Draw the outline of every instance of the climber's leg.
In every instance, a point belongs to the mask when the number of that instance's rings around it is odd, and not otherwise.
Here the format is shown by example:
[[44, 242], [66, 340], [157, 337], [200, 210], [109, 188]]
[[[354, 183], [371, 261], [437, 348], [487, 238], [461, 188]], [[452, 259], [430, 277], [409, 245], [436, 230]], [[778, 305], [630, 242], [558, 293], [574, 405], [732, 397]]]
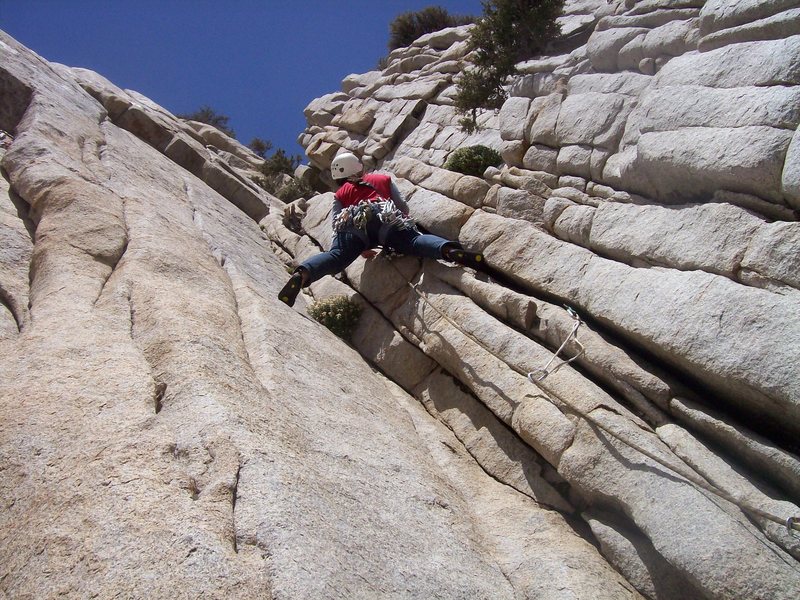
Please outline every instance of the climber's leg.
[[279, 293], [279, 299], [290, 306], [294, 304], [301, 287], [304, 287], [326, 275], [335, 274], [343, 270], [357, 258], [366, 248], [366, 243], [356, 235], [351, 233], [339, 233], [334, 240], [330, 251], [320, 253], [303, 262], [295, 271], [290, 279]]

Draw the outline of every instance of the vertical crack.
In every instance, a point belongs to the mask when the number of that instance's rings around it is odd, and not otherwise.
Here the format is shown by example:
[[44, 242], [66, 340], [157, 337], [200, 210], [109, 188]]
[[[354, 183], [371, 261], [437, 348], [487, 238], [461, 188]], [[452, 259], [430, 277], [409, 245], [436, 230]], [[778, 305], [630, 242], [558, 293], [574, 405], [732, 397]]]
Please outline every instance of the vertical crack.
[[0, 284], [0, 302], [8, 311], [14, 319], [18, 332], [22, 332], [22, 324], [19, 317], [13, 307], [14, 304], [11, 300], [10, 295]]
[[153, 384], [152, 391], [152, 406], [155, 414], [160, 413], [163, 408], [164, 401], [168, 387], [166, 382], [162, 381], [154, 373], [153, 365], [148, 358], [146, 353], [139, 345], [136, 340], [135, 334], [136, 320], [136, 312], [132, 296], [132, 291], [129, 290], [127, 296], [129, 311], [129, 320], [130, 324], [129, 335], [134, 345], [139, 351], [148, 367]]
[[[94, 257], [99, 261], [109, 266], [110, 270], [102, 285], [93, 303], [94, 307], [102, 296], [106, 286], [125, 256], [130, 240], [130, 230], [127, 215], [127, 197], [119, 196], [112, 191], [107, 190], [121, 201], [120, 222], [122, 229], [121, 244], [117, 251], [110, 256]], [[110, 178], [113, 171], [113, 165], [106, 165], [106, 149], [108, 145], [105, 129], [107, 121], [105, 117], [99, 122], [100, 138], [95, 140], [91, 148], [92, 156], [102, 167], [107, 167], [108, 177]], [[86, 142], [81, 142], [81, 152], [85, 151]]]
[[7, 308], [14, 319], [19, 333], [23, 330], [30, 317], [29, 307], [30, 295], [31, 266], [35, 232], [35, 226], [30, 217], [30, 208], [27, 202], [17, 194], [11, 185], [10, 177], [5, 169], [0, 168], [5, 184], [0, 189], [5, 191], [4, 197], [9, 199], [7, 203], [3, 200], [3, 212], [13, 220], [14, 211], [20, 223], [10, 222], [2, 226], [3, 247], [6, 252], [3, 261], [8, 279], [0, 283], [0, 301]]
[[167, 388], [167, 384], [163, 382], [156, 382], [153, 395], [154, 399], [154, 409], [156, 414], [160, 413], [163, 406], [163, 402]]
[[93, 302], [93, 306], [95, 306], [102, 296], [106, 286], [111, 278], [115, 273], [127, 250], [129, 241], [127, 233], [127, 227], [125, 227], [126, 231], [121, 249], [117, 257], [110, 260], [103, 260], [103, 258], [95, 257], [95, 259], [111, 268], [108, 274], [101, 285], [100, 289], [97, 296]]
[[30, 207], [28, 202], [18, 195], [11, 185], [10, 179], [4, 169], [1, 169], [3, 177], [9, 184], [9, 189], [8, 196], [17, 212], [17, 214], [24, 226], [32, 243], [35, 241], [35, 236], [36, 226], [30, 216]]
[[236, 472], [233, 485], [231, 491], [232, 494], [231, 503], [232, 533], [232, 544], [234, 552], [238, 554], [238, 534], [236, 526], [236, 517], [235, 513], [238, 495], [238, 489], [242, 465], [241, 461], [240, 459]]

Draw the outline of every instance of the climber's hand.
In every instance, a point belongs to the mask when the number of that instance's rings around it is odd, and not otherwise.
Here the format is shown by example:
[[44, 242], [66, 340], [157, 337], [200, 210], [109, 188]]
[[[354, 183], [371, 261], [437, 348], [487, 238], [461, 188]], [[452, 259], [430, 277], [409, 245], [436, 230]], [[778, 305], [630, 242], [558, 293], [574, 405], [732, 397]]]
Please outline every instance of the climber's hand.
[[365, 251], [361, 253], [361, 257], [368, 260], [373, 258], [379, 253], [375, 250], [371, 249], [369, 250], [365, 250]]

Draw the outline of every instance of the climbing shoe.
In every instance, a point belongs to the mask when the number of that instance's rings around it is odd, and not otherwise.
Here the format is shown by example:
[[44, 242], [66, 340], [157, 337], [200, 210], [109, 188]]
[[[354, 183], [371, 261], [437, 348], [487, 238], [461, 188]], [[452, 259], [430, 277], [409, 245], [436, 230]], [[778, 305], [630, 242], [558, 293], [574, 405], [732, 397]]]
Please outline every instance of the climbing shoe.
[[280, 300], [289, 306], [293, 306], [302, 286], [303, 278], [301, 271], [296, 271], [291, 277], [284, 287], [280, 291], [278, 296]]
[[484, 256], [480, 253], [471, 252], [455, 247], [450, 247], [445, 249], [444, 254], [445, 259], [477, 270], [484, 266]]

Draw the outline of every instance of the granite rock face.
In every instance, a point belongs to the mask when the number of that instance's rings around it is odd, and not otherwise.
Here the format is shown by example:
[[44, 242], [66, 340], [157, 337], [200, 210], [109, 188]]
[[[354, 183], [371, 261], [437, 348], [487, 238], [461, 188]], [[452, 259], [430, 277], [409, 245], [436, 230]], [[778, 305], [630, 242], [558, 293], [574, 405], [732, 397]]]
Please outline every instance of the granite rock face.
[[[358, 296], [459, 384], [459, 413], [450, 404], [427, 401], [416, 377], [395, 380], [415, 394], [479, 455], [475, 434], [462, 432], [464, 414], [476, 402], [537, 453], [549, 480], [570, 488], [567, 496], [589, 526], [603, 555], [646, 597], [739, 598], [794, 597], [800, 584], [798, 540], [780, 524], [796, 512], [800, 394], [794, 365], [800, 345], [797, 161], [799, 16], [793, 2], [675, 0], [668, 2], [567, 2], [561, 26], [572, 35], [555, 52], [520, 63], [503, 108], [480, 115], [481, 128], [470, 136], [460, 130], [453, 101], [460, 70], [451, 68], [453, 60], [468, 65], [467, 27], [448, 31], [449, 44], [430, 45], [425, 38], [391, 55], [386, 70], [349, 76], [336, 96], [323, 101], [331, 126], [312, 123], [300, 137], [311, 163], [323, 173], [342, 148], [359, 154], [367, 165], [393, 173], [418, 222], [428, 230], [485, 252], [491, 273], [475, 277], [458, 268], [407, 259], [356, 261], [344, 278]], [[484, 173], [485, 186], [464, 197], [461, 176], [441, 171], [448, 155], [459, 147], [485, 143], [500, 152], [506, 164]], [[558, 304], [568, 304], [585, 320], [565, 354], [579, 359], [540, 382], [535, 382], [576, 323]], [[327, 247], [327, 197], [311, 199], [301, 233]], [[381, 115], [381, 126], [366, 129], [343, 126], [344, 105], [351, 114]], [[332, 292], [317, 283], [310, 292], [317, 298]], [[413, 90], [409, 81], [425, 82], [426, 95]], [[519, 307], [530, 306], [535, 316], [526, 318]]]
[[[223, 154], [218, 134], [181, 121], [135, 93], [121, 90], [94, 74], [49, 64], [5, 35], [0, 38], [4, 146], [2, 150], [2, 329], [3, 378], [0, 384], [0, 471], [3, 480], [0, 564], [3, 597], [169, 597], [177, 592], [205, 598], [418, 597], [513, 598], [530, 590], [556, 598], [564, 586], [585, 597], [600, 588], [606, 597], [638, 597], [635, 591], [568, 522], [569, 502], [540, 474], [543, 467], [531, 449], [511, 435], [503, 443], [517, 453], [505, 455], [490, 435], [483, 454], [521, 492], [495, 481], [445, 426], [326, 329], [276, 300], [287, 271], [256, 221], [282, 214], [285, 205], [262, 193], [243, 175], [257, 158], [229, 139]], [[536, 567], [556, 568], [565, 562], [586, 566], [566, 578], [539, 579]], [[419, 358], [420, 382], [437, 367], [413, 348]], [[391, 328], [384, 327], [389, 354], [396, 357]], [[439, 403], [451, 388], [428, 398]]]
[[[392, 53], [385, 70], [347, 76], [340, 90], [313, 100], [305, 110], [308, 128], [299, 136], [312, 165], [304, 175], [325, 183], [330, 162], [341, 149], [357, 152], [370, 167], [391, 171], [420, 226], [485, 252], [489, 274], [411, 256], [358, 259], [342, 276], [315, 281], [290, 310], [275, 297], [294, 265], [331, 244], [329, 191], [287, 205], [252, 183], [260, 159], [212, 127], [184, 121], [132, 90], [122, 90], [96, 73], [49, 63], [0, 32], [0, 281], [0, 478], [0, 591], [6, 597], [168, 597], [183, 589], [187, 596], [214, 598], [797, 598], [800, 594], [800, 539], [784, 522], [800, 513], [800, 391], [794, 366], [800, 346], [798, 84], [799, 18], [791, 1], [567, 1], [558, 50], [522, 63], [502, 110], [480, 116], [481, 130], [463, 134], [452, 98], [468, 58], [468, 26], [436, 32]], [[308, 317], [308, 303], [340, 294], [364, 309], [349, 345]], [[506, 163], [477, 178], [442, 168], [453, 149], [478, 143], [497, 148]]]

